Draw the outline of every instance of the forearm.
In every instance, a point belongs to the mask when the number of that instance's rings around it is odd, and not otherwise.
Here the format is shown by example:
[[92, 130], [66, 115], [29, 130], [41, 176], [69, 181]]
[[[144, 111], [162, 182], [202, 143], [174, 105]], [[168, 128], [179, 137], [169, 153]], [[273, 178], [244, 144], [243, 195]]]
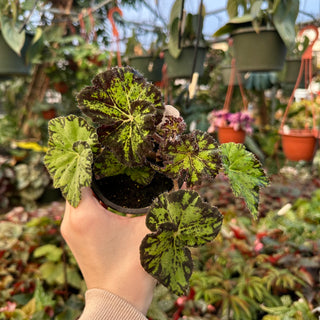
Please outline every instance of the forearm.
[[109, 292], [105, 290], [99, 289], [91, 289], [86, 292], [85, 299], [86, 299], [84, 311], [78, 320], [122, 320], [126, 319], [135, 320], [145, 320], [147, 319], [144, 315], [128, 302], [120, 297]]

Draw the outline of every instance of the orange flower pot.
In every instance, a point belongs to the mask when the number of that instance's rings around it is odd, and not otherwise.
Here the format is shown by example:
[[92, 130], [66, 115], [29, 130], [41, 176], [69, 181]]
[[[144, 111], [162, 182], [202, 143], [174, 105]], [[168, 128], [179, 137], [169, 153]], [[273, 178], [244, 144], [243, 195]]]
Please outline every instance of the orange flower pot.
[[44, 119], [48, 120], [52, 119], [56, 117], [56, 110], [53, 108], [48, 110], [42, 111], [42, 115]]
[[244, 143], [245, 139], [246, 133], [245, 131], [241, 129], [239, 130], [234, 130], [233, 128], [229, 127], [219, 127], [218, 130], [218, 139], [220, 143], [220, 144], [225, 143], [231, 142], [238, 143]]
[[316, 139], [313, 130], [305, 130], [291, 129], [289, 134], [281, 133], [282, 143], [283, 150], [285, 155], [288, 160], [297, 161], [303, 160], [308, 161], [312, 161], [315, 151], [316, 143]]

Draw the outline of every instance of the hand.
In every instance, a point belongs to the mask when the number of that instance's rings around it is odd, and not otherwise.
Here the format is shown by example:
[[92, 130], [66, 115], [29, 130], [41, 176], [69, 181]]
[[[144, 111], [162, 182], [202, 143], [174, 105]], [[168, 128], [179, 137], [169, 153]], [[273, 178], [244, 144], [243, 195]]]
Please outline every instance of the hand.
[[140, 263], [139, 248], [142, 240], [147, 233], [150, 233], [145, 224], [145, 216], [133, 217], [126, 217], [120, 216], [105, 209], [94, 196], [91, 188], [83, 188], [82, 193], [82, 199], [78, 207], [74, 209], [68, 202], [66, 205], [65, 213], [61, 226], [61, 232], [79, 265], [88, 289], [97, 288], [103, 289], [115, 294], [125, 299], [143, 313], [146, 314], [152, 299], [153, 291], [156, 281], [143, 268]]

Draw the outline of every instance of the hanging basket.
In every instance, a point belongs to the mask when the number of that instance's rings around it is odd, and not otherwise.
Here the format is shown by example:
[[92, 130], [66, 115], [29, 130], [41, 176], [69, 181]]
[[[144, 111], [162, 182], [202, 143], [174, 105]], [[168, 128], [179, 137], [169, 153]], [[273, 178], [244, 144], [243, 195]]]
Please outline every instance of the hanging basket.
[[[295, 96], [295, 92], [298, 88], [302, 80], [302, 76], [304, 75], [306, 88], [311, 83], [312, 77], [312, 48], [315, 42], [318, 38], [318, 31], [316, 27], [312, 26], [308, 26], [300, 30], [300, 34], [309, 29], [315, 31], [315, 37], [303, 54], [299, 71], [293, 91], [289, 99], [281, 124], [279, 132], [281, 137], [283, 152], [288, 160], [297, 161], [312, 161], [316, 150], [315, 109], [312, 110], [313, 128], [295, 129], [285, 129], [284, 125], [288, 115], [289, 110]], [[313, 97], [311, 93], [311, 101]]]
[[300, 160], [308, 161], [312, 161], [315, 152], [316, 144], [316, 139], [312, 129], [297, 130], [291, 129], [289, 134], [282, 133], [281, 136], [283, 150], [285, 155], [288, 160], [297, 161], [302, 161]]
[[[229, 85], [229, 81], [231, 76], [232, 68], [231, 64], [229, 65], [223, 65], [219, 68], [221, 68], [221, 71], [222, 81], [225, 86], [227, 86]], [[235, 77], [234, 81], [234, 85], [239, 85], [238, 78], [239, 77]], [[241, 78], [242, 83], [244, 82], [244, 78], [243, 74], [239, 74]]]
[[246, 133], [245, 131], [241, 129], [239, 130], [235, 130], [231, 127], [219, 127], [218, 130], [218, 139], [220, 144], [225, 143], [231, 142], [238, 143], [244, 143], [246, 135]]
[[[171, 56], [168, 49], [164, 49], [164, 56], [165, 62], [167, 66], [167, 74], [168, 78], [173, 79], [185, 78], [189, 79], [192, 75], [192, 69], [195, 50], [195, 46], [187, 46], [182, 48], [182, 51], [177, 59]], [[195, 67], [195, 71], [201, 76], [204, 71], [204, 62], [207, 50], [207, 47], [199, 46], [197, 49], [197, 58]]]
[[[244, 93], [242, 83], [242, 79], [236, 68], [236, 62], [234, 57], [231, 62], [231, 67], [228, 84], [228, 89], [226, 94], [226, 98], [224, 104], [223, 111], [229, 112], [234, 87], [236, 78], [241, 93], [243, 105], [243, 110], [247, 112], [247, 99]], [[220, 144], [225, 143], [231, 142], [238, 143], [244, 143], [246, 135], [246, 132], [242, 129], [236, 130], [230, 126], [218, 126], [218, 139]], [[230, 41], [230, 46], [232, 43]]]
[[0, 31], [0, 76], [6, 78], [6, 77], [10, 78], [12, 76], [25, 76], [30, 75], [31, 71], [31, 65], [26, 64], [26, 53], [28, 48], [31, 43], [32, 37], [31, 35], [26, 33], [26, 38], [25, 43], [21, 51], [21, 57], [15, 52], [11, 49], [4, 39]]
[[234, 56], [236, 60], [236, 66], [239, 72], [250, 72], [278, 71], [283, 68], [286, 54], [286, 47], [284, 43], [275, 28], [271, 28], [263, 27], [259, 28], [259, 34], [251, 27], [246, 28], [240, 28], [232, 32], [231, 36], [233, 40], [234, 52]]
[[[280, 80], [285, 83], [288, 84], [295, 84], [298, 76], [301, 64], [301, 58], [288, 58], [285, 60], [285, 64], [283, 69], [280, 74]], [[304, 82], [306, 75], [304, 71], [302, 75], [302, 79], [300, 82], [298, 87], [300, 88], [304, 88], [305, 86]], [[312, 59], [312, 67], [315, 71], [316, 69], [316, 60], [314, 56]]]
[[164, 63], [164, 59], [162, 58], [155, 58], [152, 56], [134, 56], [136, 57], [132, 57], [128, 58], [130, 66], [137, 70], [149, 81], [156, 82], [161, 81], [162, 77], [162, 68]]

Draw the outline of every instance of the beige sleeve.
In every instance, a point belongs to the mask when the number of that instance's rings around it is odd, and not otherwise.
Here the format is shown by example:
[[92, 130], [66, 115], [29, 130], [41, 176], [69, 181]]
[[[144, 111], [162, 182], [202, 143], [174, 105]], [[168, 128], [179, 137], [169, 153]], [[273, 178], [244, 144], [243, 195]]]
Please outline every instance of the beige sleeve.
[[109, 292], [105, 290], [99, 289], [91, 289], [86, 291], [85, 298], [85, 307], [82, 314], [78, 320], [140, 320], [148, 320], [144, 315], [128, 302], [122, 298]]

